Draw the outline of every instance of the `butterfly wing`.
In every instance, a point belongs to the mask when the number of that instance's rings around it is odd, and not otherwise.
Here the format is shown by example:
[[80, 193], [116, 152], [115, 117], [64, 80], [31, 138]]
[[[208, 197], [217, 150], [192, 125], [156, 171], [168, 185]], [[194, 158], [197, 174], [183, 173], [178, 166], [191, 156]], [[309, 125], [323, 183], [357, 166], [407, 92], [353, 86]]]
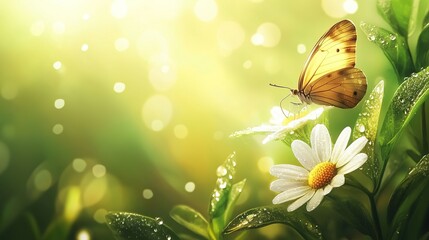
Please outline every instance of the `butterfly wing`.
[[307, 86], [308, 90], [312, 93], [309, 96], [311, 101], [317, 104], [324, 105], [334, 106], [342, 108], [352, 108], [358, 104], [365, 94], [367, 89], [366, 78], [364, 74], [360, 69], [354, 68], [344, 68], [327, 74], [315, 81], [310, 82]]
[[357, 37], [356, 33], [356, 29], [353, 23], [348, 20], [343, 20], [334, 25], [321, 37], [315, 46], [306, 62], [303, 70], [301, 73], [298, 84], [298, 90], [305, 95], [309, 95], [310, 91], [309, 85], [323, 76], [334, 71], [346, 68], [353, 68], [355, 65], [355, 57], [356, 41]]

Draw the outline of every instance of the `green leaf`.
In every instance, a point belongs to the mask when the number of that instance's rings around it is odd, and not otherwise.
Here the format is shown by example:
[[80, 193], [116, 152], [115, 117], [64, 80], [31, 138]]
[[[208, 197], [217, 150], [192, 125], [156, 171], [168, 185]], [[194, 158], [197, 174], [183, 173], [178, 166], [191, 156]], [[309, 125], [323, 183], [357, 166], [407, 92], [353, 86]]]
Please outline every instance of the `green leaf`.
[[343, 219], [362, 233], [370, 236], [374, 239], [377, 239], [377, 233], [374, 228], [374, 224], [372, 218], [367, 209], [362, 203], [351, 198], [346, 199], [335, 199], [335, 201], [332, 201], [332, 205]]
[[388, 222], [390, 223], [397, 213], [401, 206], [405, 212], [408, 212], [409, 208], [413, 206], [414, 201], [420, 196], [420, 193], [424, 187], [424, 185], [428, 183], [429, 179], [427, 176], [429, 175], [429, 155], [425, 155], [416, 165], [403, 180], [398, 186], [392, 196], [389, 203], [388, 208], [388, 215], [387, 219], [391, 221]]
[[401, 134], [423, 102], [426, 100], [429, 94], [429, 67], [417, 73], [413, 73], [411, 77], [407, 78], [398, 88], [393, 97], [388, 109], [378, 138], [378, 142], [381, 149], [381, 155], [383, 163], [385, 165], [393, 147]]
[[[413, 198], [412, 203], [406, 205], [412, 205], [405, 208], [401, 207], [396, 216], [392, 224], [388, 225], [391, 226], [389, 234], [388, 239], [428, 239], [423, 236], [427, 233], [427, 214], [429, 209], [429, 205], [427, 204], [427, 200], [429, 196], [429, 184], [426, 178], [424, 181], [424, 188], [418, 191], [417, 197]], [[405, 200], [408, 201], [408, 198]], [[411, 191], [414, 193], [415, 191]]]
[[170, 216], [177, 222], [188, 229], [197, 234], [207, 239], [209, 239], [209, 235], [208, 228], [209, 230], [209, 225], [207, 221], [202, 215], [202, 214], [190, 207], [185, 205], [176, 205], [170, 212]]
[[164, 239], [175, 240], [180, 238], [166, 225], [165, 225], [161, 219], [155, 219], [137, 214], [133, 213], [119, 212], [111, 212], [106, 215], [106, 220], [109, 227], [114, 234], [117, 239], [124, 240], [137, 240], [144, 239], [153, 240]]
[[410, 17], [412, 13], [413, 0], [377, 0], [377, 9], [385, 19], [392, 27], [394, 29], [398, 32], [403, 36], [408, 36], [408, 25], [410, 21]]
[[376, 155], [374, 147], [379, 125], [379, 118], [381, 110], [384, 91], [384, 81], [380, 81], [374, 88], [369, 97], [365, 102], [364, 106], [356, 122], [353, 132], [353, 138], [356, 139], [364, 135], [368, 140], [368, 142], [362, 152], [366, 153], [368, 157], [367, 163], [363, 165], [363, 171], [366, 175], [372, 179], [374, 183], [379, 179], [380, 175], [380, 163], [377, 154]]
[[224, 215], [225, 221], [228, 221], [230, 218], [234, 209], [236, 201], [237, 201], [245, 185], [246, 181], [246, 179], [243, 179], [243, 180], [239, 182], [234, 184], [231, 189], [228, 200], [227, 207], [226, 207]]
[[411, 55], [407, 44], [405, 38], [397, 34], [371, 24], [363, 22], [361, 23], [361, 27], [364, 32], [367, 36], [368, 40], [374, 43], [380, 47], [393, 66], [397, 75], [399, 78], [400, 82], [405, 78], [403, 77], [409, 76], [413, 71], [414, 67]]
[[217, 177], [216, 186], [213, 191], [209, 207], [209, 211], [210, 221], [212, 224], [213, 231], [219, 235], [225, 225], [226, 220], [224, 214], [228, 204], [229, 197], [232, 187], [232, 183], [235, 172], [236, 161], [235, 160], [235, 153], [231, 153], [228, 157], [224, 163], [217, 168]]
[[270, 206], [254, 208], [240, 214], [231, 221], [227, 226], [224, 231], [225, 234], [229, 234], [233, 232], [243, 230], [263, 227], [271, 224], [278, 223], [286, 224], [294, 229], [305, 239], [323, 239], [321, 232], [318, 230], [318, 226], [315, 222], [310, 216], [303, 212], [298, 211], [292, 212], [288, 212], [284, 206], [280, 205], [270, 205]]
[[[419, 36], [416, 49], [416, 64], [418, 68], [423, 68], [429, 66], [429, 23], [426, 23], [423, 28]], [[428, 17], [429, 15], [428, 13], [426, 17]], [[425, 20], [429, 22], [429, 19]]]

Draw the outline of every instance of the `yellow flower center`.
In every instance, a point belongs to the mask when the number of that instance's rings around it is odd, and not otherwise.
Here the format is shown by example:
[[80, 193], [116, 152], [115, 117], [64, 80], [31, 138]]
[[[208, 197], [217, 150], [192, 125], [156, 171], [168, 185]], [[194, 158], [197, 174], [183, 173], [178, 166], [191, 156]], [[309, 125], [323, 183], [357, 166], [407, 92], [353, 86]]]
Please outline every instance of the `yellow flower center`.
[[308, 180], [308, 184], [311, 188], [315, 189], [319, 189], [324, 187], [330, 183], [333, 177], [337, 174], [337, 170], [335, 164], [334, 164], [330, 162], [323, 162], [318, 164], [313, 168], [309, 174]]

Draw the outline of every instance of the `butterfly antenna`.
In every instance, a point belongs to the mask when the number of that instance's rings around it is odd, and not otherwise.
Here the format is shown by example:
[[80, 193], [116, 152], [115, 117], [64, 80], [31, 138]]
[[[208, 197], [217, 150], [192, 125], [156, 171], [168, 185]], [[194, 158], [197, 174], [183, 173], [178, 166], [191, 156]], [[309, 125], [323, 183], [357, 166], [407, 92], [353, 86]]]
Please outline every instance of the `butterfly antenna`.
[[292, 90], [292, 88], [280, 85], [278, 85], [270, 83], [269, 85], [273, 87], [284, 88], [291, 90]]
[[[286, 118], [290, 117], [287, 115], [286, 114], [283, 109], [282, 104], [284, 100], [288, 98], [291, 94], [290, 92], [288, 95], [287, 95], [283, 98], [281, 100], [279, 104], [280, 106], [280, 108], [283, 114]], [[287, 88], [286, 86], [285, 88]]]

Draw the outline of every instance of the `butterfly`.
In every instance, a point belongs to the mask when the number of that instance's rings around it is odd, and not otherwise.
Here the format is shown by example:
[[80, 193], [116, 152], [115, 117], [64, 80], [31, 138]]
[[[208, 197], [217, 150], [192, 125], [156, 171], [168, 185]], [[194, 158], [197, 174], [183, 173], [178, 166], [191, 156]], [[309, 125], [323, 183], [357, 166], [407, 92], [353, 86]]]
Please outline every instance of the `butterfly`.
[[367, 85], [365, 74], [359, 69], [354, 67], [355, 63], [356, 42], [357, 38], [355, 25], [350, 20], [342, 20], [331, 27], [319, 40], [313, 48], [308, 58], [300, 75], [298, 83], [298, 89], [292, 89], [288, 87], [270, 84], [272, 86], [291, 89], [291, 94], [295, 95], [300, 99], [302, 103], [315, 103], [321, 105], [335, 106], [341, 108], [352, 108], [357, 105], [366, 93]]

